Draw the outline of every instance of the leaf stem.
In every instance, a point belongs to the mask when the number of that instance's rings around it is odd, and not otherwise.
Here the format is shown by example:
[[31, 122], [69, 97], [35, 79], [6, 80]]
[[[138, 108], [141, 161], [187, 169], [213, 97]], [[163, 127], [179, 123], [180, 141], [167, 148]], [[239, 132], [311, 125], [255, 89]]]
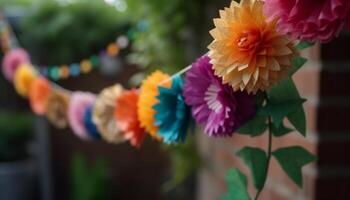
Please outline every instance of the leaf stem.
[[[265, 167], [264, 182], [262, 188], [258, 190], [254, 199], [257, 200], [258, 200], [259, 197], [266, 183], [268, 173], [270, 164], [270, 162], [272, 154], [272, 119], [270, 115], [268, 118], [268, 143], [267, 156], [266, 169]], [[268, 101], [267, 94], [266, 96], [266, 100]]]

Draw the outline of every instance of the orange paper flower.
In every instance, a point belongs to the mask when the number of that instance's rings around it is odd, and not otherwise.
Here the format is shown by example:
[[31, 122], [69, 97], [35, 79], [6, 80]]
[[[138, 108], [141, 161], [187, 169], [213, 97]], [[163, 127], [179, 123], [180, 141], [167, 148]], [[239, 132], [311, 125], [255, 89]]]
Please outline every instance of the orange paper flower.
[[210, 32], [214, 40], [208, 47], [210, 50], [209, 54], [216, 75], [222, 77], [223, 83], [227, 83], [231, 85], [235, 91], [240, 90], [245, 90], [249, 93], [255, 93], [259, 90], [264, 91], [283, 77], [287, 72], [291, 65], [291, 61], [296, 54], [294, 44], [287, 35], [276, 32], [276, 20], [269, 23], [263, 13], [263, 1], [259, 0], [241, 0], [240, 4], [233, 1], [230, 7], [220, 11], [220, 18], [214, 19], [215, 28]]
[[145, 133], [143, 127], [142, 129], [138, 120], [137, 108], [137, 104], [139, 96], [137, 90], [131, 90], [129, 91], [125, 91], [117, 98], [116, 103], [116, 107], [115, 112], [114, 112], [118, 128], [125, 133], [124, 134], [124, 135], [126, 139], [130, 140], [130, 141], [133, 146], [140, 147], [141, 144], [144, 139], [145, 135]]
[[30, 88], [29, 95], [29, 99], [31, 107], [34, 113], [38, 114], [36, 115], [41, 115], [45, 114], [46, 110], [46, 106], [48, 98], [51, 92], [51, 88], [50, 84], [45, 78], [41, 77], [35, 79], [31, 85]]
[[170, 80], [170, 76], [160, 71], [156, 71], [143, 81], [140, 90], [140, 95], [138, 103], [138, 115], [141, 125], [151, 136], [155, 138], [160, 139], [160, 138], [157, 134], [158, 130], [158, 126], [155, 126], [154, 123], [155, 121], [154, 116], [156, 112], [153, 108], [153, 107], [158, 101], [156, 97], [158, 96], [158, 87], [162, 82], [162, 86], [165, 87], [170, 88], [171, 84], [171, 81], [166, 80]]
[[36, 78], [37, 75], [35, 71], [31, 65], [27, 64], [21, 64], [15, 73], [14, 81], [14, 85], [17, 92], [17, 93], [23, 97], [27, 97], [32, 83]]

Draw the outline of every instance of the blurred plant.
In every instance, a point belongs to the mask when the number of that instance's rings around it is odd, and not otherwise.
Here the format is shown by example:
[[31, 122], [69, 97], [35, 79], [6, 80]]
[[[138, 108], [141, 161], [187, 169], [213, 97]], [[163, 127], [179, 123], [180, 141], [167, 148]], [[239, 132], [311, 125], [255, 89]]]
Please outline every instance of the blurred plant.
[[90, 168], [84, 159], [83, 155], [76, 153], [73, 157], [71, 165], [71, 185], [72, 193], [71, 199], [76, 200], [96, 200], [107, 199], [108, 194], [109, 190], [108, 186], [109, 186], [108, 182], [107, 167], [106, 161], [102, 159], [97, 160], [94, 165]]
[[200, 166], [202, 161], [198, 152], [196, 148], [195, 139], [195, 135], [189, 135], [184, 144], [173, 146], [163, 145], [163, 149], [169, 152], [171, 156], [171, 162], [172, 164], [171, 169], [173, 173], [171, 179], [163, 185], [163, 190], [167, 192], [174, 189], [185, 181], [190, 177], [195, 175], [197, 170]]
[[143, 21], [137, 23], [138, 26], [145, 27], [147, 31], [134, 34], [133, 53], [129, 58], [129, 60], [141, 66], [146, 67], [150, 70], [154, 70], [156, 68], [164, 70], [170, 73], [174, 72], [186, 66], [191, 58], [188, 58], [188, 48], [196, 48], [193, 40], [190, 40], [190, 35], [194, 33], [200, 26], [200, 22], [203, 12], [200, 11], [204, 1], [194, 0], [196, 1], [176, 0], [171, 1], [157, 0], [147, 0], [143, 1], [133, 0], [126, 0], [128, 7], [127, 12], [135, 13], [134, 19], [138, 20], [143, 19]]
[[22, 45], [35, 55], [34, 60], [41, 63], [48, 64], [63, 64], [76, 61], [88, 56], [92, 53], [99, 53], [98, 51], [104, 48], [110, 42], [115, 40], [117, 35], [124, 33], [128, 27], [128, 20], [127, 15], [117, 11], [115, 8], [107, 4], [102, 0], [89, 1], [87, 0], [76, 0], [72, 3], [62, 4], [55, 0], [47, 0], [43, 1], [39, 1], [31, 6], [27, 6], [25, 12], [26, 14], [21, 25], [21, 31], [18, 37]]
[[33, 134], [33, 128], [32, 130], [34, 116], [30, 114], [24, 113], [9, 112], [1, 111], [0, 114], [0, 162], [14, 161], [19, 160], [25, 159], [29, 156], [26, 148], [27, 142], [32, 138]]

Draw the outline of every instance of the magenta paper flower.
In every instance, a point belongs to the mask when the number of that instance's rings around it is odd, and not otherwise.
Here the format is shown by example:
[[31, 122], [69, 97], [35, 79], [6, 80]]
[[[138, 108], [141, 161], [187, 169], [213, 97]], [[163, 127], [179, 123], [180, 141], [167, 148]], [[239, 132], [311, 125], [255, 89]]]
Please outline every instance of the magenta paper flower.
[[82, 92], [74, 92], [71, 97], [68, 110], [68, 120], [71, 128], [76, 135], [80, 138], [85, 140], [89, 140], [91, 139], [89, 135], [88, 131], [85, 126], [85, 113], [88, 108], [93, 105], [94, 102], [96, 98], [94, 94]]
[[339, 33], [349, 21], [350, 1], [348, 0], [265, 0], [265, 6], [264, 4], [265, 13], [269, 18], [271, 20], [278, 19], [279, 30], [285, 33], [290, 33], [293, 37], [311, 42], [321, 41], [322, 42], [327, 42], [339, 34]]
[[22, 64], [29, 64], [30, 62], [30, 58], [28, 54], [24, 49], [18, 48], [13, 50], [12, 50], [5, 54], [4, 59], [3, 57], [2, 67], [3, 73], [6, 79], [10, 81], [13, 81], [14, 75], [18, 67]]
[[204, 130], [208, 135], [217, 137], [232, 136], [234, 131], [251, 118], [255, 113], [255, 109], [253, 97], [244, 92], [234, 92], [232, 88], [228, 85], [223, 85], [221, 79], [215, 76], [208, 56], [203, 56], [194, 63], [192, 64], [192, 68], [187, 72], [185, 81], [184, 90], [185, 102], [192, 107], [192, 115], [198, 123], [204, 126]]

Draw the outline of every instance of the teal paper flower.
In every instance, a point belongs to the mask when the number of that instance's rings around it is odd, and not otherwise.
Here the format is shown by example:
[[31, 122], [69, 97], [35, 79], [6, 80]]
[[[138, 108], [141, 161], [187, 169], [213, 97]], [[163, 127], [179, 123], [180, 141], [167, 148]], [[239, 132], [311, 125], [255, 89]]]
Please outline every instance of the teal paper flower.
[[168, 144], [173, 143], [184, 142], [187, 132], [191, 118], [190, 109], [185, 103], [184, 98], [182, 93], [183, 85], [183, 81], [180, 76], [175, 76], [172, 81], [172, 88], [158, 87], [159, 94], [156, 98], [160, 101], [153, 107], [156, 111], [155, 120], [155, 125], [159, 126], [158, 135], [162, 137], [164, 142]]

